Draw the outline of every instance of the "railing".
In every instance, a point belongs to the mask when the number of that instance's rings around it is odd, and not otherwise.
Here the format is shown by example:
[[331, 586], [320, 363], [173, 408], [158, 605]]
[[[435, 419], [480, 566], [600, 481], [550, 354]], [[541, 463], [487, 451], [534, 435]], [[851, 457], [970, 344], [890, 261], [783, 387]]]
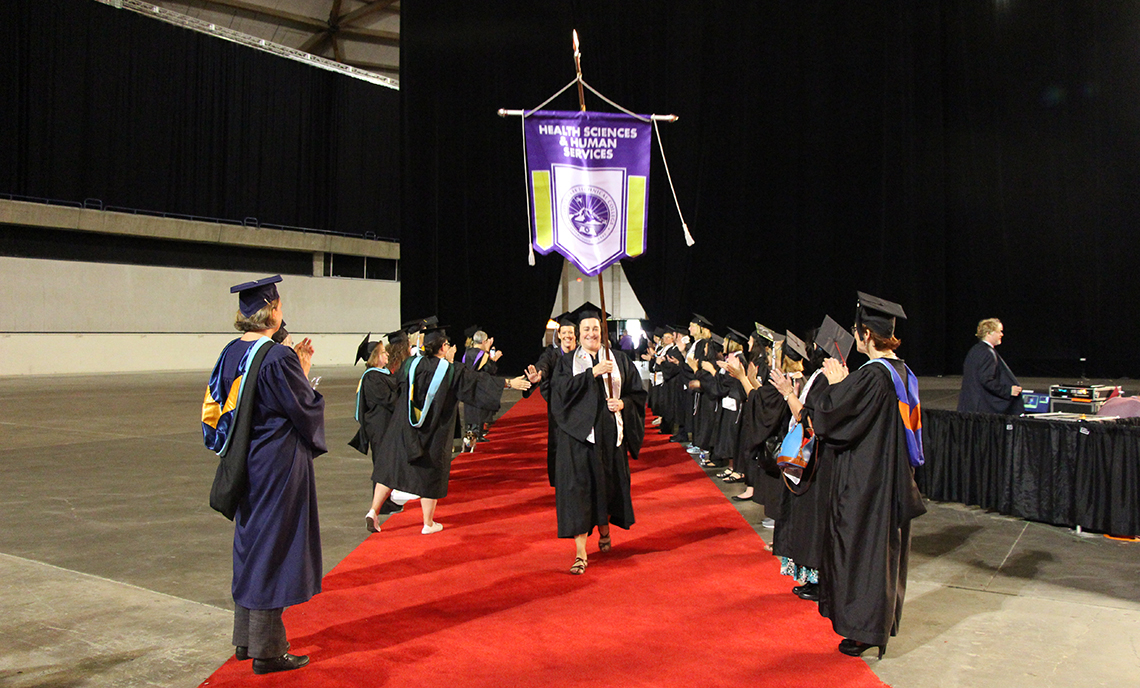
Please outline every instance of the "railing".
[[0, 192], [0, 198], [9, 200], [84, 209], [131, 214], [163, 218], [213, 223], [247, 227], [254, 229], [269, 229], [348, 237], [378, 241], [398, 242], [398, 238], [378, 236], [375, 232], [367, 231], [363, 235], [341, 231], [261, 222], [255, 217], [246, 217], [241, 220], [149, 210], [117, 206], [105, 206], [101, 199], [88, 198], [81, 202], [20, 195]]

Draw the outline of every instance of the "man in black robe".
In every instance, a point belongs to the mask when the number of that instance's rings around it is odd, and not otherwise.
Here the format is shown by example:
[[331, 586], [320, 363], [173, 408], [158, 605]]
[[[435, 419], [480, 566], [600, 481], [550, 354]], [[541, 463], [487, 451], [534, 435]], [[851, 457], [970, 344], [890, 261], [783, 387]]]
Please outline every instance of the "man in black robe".
[[709, 424], [714, 422], [713, 416], [716, 410], [716, 404], [702, 399], [699, 379], [702, 370], [701, 363], [706, 362], [715, 365], [716, 355], [721, 350], [712, 341], [712, 323], [706, 317], [694, 313], [689, 325], [689, 333], [692, 343], [687, 352], [685, 365], [682, 369], [687, 393], [686, 407], [684, 414], [689, 423], [687, 428], [691, 433], [691, 444], [688, 450], [691, 455], [700, 456], [704, 452], [703, 458], [707, 458], [707, 446], [712, 440]]
[[671, 355], [675, 358], [679, 355], [674, 344], [674, 334], [672, 328], [662, 328], [660, 332], [660, 342], [656, 350], [652, 352], [649, 367], [653, 377], [654, 388], [656, 392], [653, 404], [653, 411], [661, 420], [658, 431], [662, 434], [671, 434], [673, 430], [675, 411], [675, 384], [669, 385], [670, 381], [680, 372], [678, 364], [670, 362], [666, 359]]
[[549, 406], [550, 396], [550, 380], [555, 366], [562, 356], [577, 349], [577, 326], [572, 313], [561, 314], [556, 320], [559, 326], [557, 341], [545, 349], [537, 362], [527, 368], [527, 378], [532, 384], [531, 388], [523, 392], [523, 397], [527, 399], [537, 386], [544, 400], [548, 402], [547, 413], [548, 425], [547, 448], [547, 463], [549, 484], [555, 487], [555, 430], [556, 426]]
[[964, 363], [962, 384], [957, 410], [964, 413], [981, 413], [1011, 415], [1019, 415], [1023, 412], [1022, 389], [1013, 373], [995, 349], [1001, 343], [1004, 331], [1001, 321], [996, 318], [989, 318], [979, 322], [976, 334], [979, 340], [969, 351]]
[[[472, 345], [462, 353], [461, 361], [476, 370], [493, 376], [497, 374], [497, 362], [503, 353], [493, 348], [494, 338], [490, 336], [477, 325], [465, 331]], [[466, 433], [472, 433], [476, 442], [488, 442], [486, 435], [495, 412], [464, 404], [464, 422]]]
[[646, 395], [636, 366], [621, 352], [602, 349], [601, 315], [595, 312], [584, 312], [579, 315], [580, 347], [572, 354], [562, 356], [555, 367], [551, 380], [551, 410], [557, 425], [557, 447], [555, 481], [558, 537], [575, 539], [576, 556], [571, 574], [583, 574], [587, 564], [586, 539], [596, 526], [599, 531], [599, 551], [606, 552], [611, 548], [610, 524], [629, 530], [634, 521], [630, 489], [629, 455], [636, 459], [643, 441]]

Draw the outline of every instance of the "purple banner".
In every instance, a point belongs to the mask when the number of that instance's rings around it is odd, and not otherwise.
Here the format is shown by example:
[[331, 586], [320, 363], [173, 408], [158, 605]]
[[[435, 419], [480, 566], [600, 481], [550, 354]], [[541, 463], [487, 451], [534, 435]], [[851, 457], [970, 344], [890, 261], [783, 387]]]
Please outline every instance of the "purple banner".
[[626, 114], [587, 112], [537, 111], [525, 117], [525, 142], [531, 200], [531, 230], [533, 248], [544, 255], [555, 249], [586, 275], [593, 276], [622, 259], [640, 256], [646, 249], [647, 200], [651, 149], [651, 123]]

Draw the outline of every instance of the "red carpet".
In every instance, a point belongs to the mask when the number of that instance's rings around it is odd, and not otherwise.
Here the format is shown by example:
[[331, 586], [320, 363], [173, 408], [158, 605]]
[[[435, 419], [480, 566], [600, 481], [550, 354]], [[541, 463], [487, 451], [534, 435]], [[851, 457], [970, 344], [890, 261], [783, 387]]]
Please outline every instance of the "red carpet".
[[491, 686], [500, 687], [745, 685], [757, 682], [768, 686], [883, 686], [863, 661], [838, 654], [837, 637], [812, 603], [797, 599], [760, 538], [684, 451], [651, 429], [640, 461], [633, 463], [633, 500], [637, 522], [629, 532], [612, 528], [614, 547], [607, 555], [596, 552], [596, 535], [589, 540], [589, 567], [583, 576], [570, 576], [574, 542], [557, 539], [553, 494], [545, 473], [545, 405], [537, 396], [519, 403], [495, 425], [491, 442], [455, 459], [448, 498], [441, 501], [435, 519], [446, 526], [441, 533], [423, 537], [418, 501], [392, 517], [324, 578], [324, 593], [284, 615], [294, 653], [311, 655], [311, 666], [295, 671], [256, 677], [249, 662], [228, 661], [202, 686]]

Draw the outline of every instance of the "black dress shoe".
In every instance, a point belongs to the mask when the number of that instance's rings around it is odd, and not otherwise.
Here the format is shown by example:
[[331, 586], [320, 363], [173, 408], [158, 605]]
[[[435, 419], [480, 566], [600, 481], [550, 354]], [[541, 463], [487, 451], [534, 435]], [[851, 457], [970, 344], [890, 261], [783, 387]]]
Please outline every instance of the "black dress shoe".
[[255, 658], [253, 661], [253, 670], [255, 674], [264, 674], [297, 669], [306, 666], [309, 662], [309, 656], [297, 656], [286, 653], [281, 657], [266, 659], [261, 659]]
[[846, 655], [856, 657], [860, 656], [867, 650], [871, 648], [878, 648], [878, 659], [882, 659], [885, 654], [886, 648], [886, 644], [880, 645], [875, 645], [863, 643], [852, 639], [844, 639], [838, 646], [839, 651]]
[[734, 501], [740, 502], [747, 501], [751, 501], [753, 496], [744, 496], [737, 494], [739, 495], [732, 495], [730, 498]]
[[245, 661], [251, 658], [248, 653], [248, 647], [242, 646], [235, 646], [235, 658], [239, 661]]
[[819, 601], [820, 597], [818, 584], [810, 583], [794, 588], [793, 591], [796, 595], [802, 599], [812, 601]]

